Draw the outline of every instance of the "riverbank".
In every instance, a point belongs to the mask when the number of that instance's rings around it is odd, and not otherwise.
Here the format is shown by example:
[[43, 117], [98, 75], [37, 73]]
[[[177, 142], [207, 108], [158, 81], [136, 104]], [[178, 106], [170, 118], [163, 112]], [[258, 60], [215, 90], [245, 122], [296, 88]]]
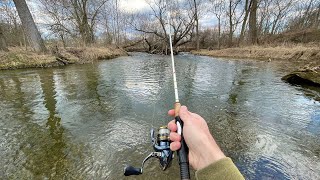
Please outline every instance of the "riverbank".
[[295, 84], [302, 84], [304, 83], [313, 85], [320, 86], [320, 46], [318, 45], [301, 46], [297, 45], [289, 45], [287, 46], [268, 47], [258, 46], [252, 46], [240, 48], [230, 48], [218, 50], [208, 50], [192, 51], [190, 52], [196, 55], [201, 55], [217, 57], [235, 58], [244, 59], [250, 59], [268, 61], [285, 61], [290, 62], [290, 67], [287, 69], [292, 72], [282, 78], [284, 80], [290, 83]]
[[23, 50], [19, 48], [10, 48], [8, 52], [0, 51], [0, 70], [14, 69], [29, 68], [43, 68], [50, 67], [63, 66], [69, 64], [80, 64], [91, 63], [98, 60], [109, 59], [115, 58], [121, 56], [126, 56], [127, 52], [122, 49], [114, 47], [88, 47], [86, 48], [76, 48], [56, 49], [52, 49], [51, 53], [45, 54], [38, 54], [34, 52], [30, 51]]
[[203, 55], [217, 57], [240, 58], [245, 58], [270, 61], [275, 60], [279, 60], [302, 61], [311, 61], [320, 60], [320, 47], [317, 45], [311, 46], [313, 45], [307, 46], [292, 46], [263, 47], [264, 46], [253, 46], [238, 48], [230, 48], [218, 50], [210, 50], [190, 51], [194, 54], [199, 55]]

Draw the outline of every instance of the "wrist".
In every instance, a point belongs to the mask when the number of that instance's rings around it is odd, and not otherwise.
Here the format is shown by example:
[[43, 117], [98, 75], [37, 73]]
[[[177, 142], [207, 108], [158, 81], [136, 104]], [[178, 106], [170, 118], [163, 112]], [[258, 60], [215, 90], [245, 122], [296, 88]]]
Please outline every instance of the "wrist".
[[198, 167], [198, 170], [206, 167], [226, 157], [214, 140], [213, 138], [209, 138], [205, 146], [204, 147], [206, 148], [202, 148], [206, 151], [203, 151], [200, 155], [203, 163]]

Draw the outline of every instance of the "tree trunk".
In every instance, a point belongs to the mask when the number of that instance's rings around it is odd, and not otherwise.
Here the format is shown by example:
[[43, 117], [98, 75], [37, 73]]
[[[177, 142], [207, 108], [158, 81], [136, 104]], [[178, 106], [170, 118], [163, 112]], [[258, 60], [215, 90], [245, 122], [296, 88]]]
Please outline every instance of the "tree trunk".
[[118, 0], [116, 0], [116, 27], [117, 25], [116, 30], [116, 45], [120, 45], [120, 32], [119, 17], [119, 9]]
[[45, 52], [47, 51], [42, 38], [35, 24], [31, 14], [29, 10], [25, 0], [13, 0], [19, 15], [22, 25], [27, 37], [28, 37], [31, 47], [37, 52]]
[[2, 29], [0, 26], [0, 51], [8, 51], [7, 45], [2, 31]]
[[233, 16], [232, 13], [232, 2], [233, 1], [229, 0], [229, 47], [232, 47], [233, 31], [233, 27], [232, 16]]
[[197, 4], [196, 0], [194, 0], [195, 11], [195, 15], [196, 29], [196, 47], [197, 51], [200, 50], [199, 34], [199, 24], [198, 17]]
[[241, 31], [238, 43], [239, 46], [242, 41], [243, 41], [244, 37], [245, 28], [247, 23], [247, 19], [251, 8], [252, 1], [251, 0], [249, 4], [249, 0], [246, 0], [245, 3], [245, 10], [244, 8], [245, 14], [244, 19], [243, 19]]
[[26, 36], [24, 30], [22, 34], [23, 34], [23, 37], [24, 47], [27, 52], [28, 48], [28, 40]]
[[63, 44], [63, 48], [65, 49], [66, 48], [66, 44], [65, 39], [63, 34], [60, 34], [60, 37]]
[[256, 14], [257, 10], [258, 3], [257, 1], [259, 0], [251, 0], [251, 4], [252, 4], [250, 9], [249, 26], [250, 40], [251, 44], [256, 44], [258, 43], [257, 32], [257, 12]]
[[219, 16], [218, 21], [218, 48], [220, 51], [220, 45], [221, 47], [220, 43], [221, 45], [220, 41], [221, 33], [221, 19]]
[[316, 17], [315, 16], [314, 28], [317, 29], [319, 25], [320, 11], [320, 2], [318, 5]]
[[[81, 45], [86, 46], [92, 44], [94, 41], [93, 27], [92, 23], [90, 26], [89, 21], [89, 19], [90, 15], [88, 11], [89, 7], [88, 2], [87, 0], [80, 0], [82, 1], [77, 0], [73, 0], [71, 1], [72, 9], [72, 13], [75, 19], [79, 33], [81, 37], [82, 41], [83, 44]], [[94, 19], [91, 19], [91, 21], [94, 21]]]

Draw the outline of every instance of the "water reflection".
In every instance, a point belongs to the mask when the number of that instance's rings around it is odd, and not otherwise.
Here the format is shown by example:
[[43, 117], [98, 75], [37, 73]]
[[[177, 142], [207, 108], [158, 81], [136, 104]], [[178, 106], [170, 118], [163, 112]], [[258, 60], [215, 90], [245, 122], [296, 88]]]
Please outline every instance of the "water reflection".
[[[122, 169], [125, 163], [139, 165], [141, 161], [152, 149], [149, 136], [150, 128], [166, 124], [171, 118], [165, 114], [172, 107], [174, 100], [170, 60], [167, 56], [139, 54], [93, 64], [53, 69], [8, 71], [0, 72], [0, 154], [1, 160], [0, 179], [19, 179], [23, 178], [34, 179], [123, 179]], [[181, 102], [188, 106], [190, 110], [198, 113], [206, 119], [211, 131], [227, 155], [229, 155], [248, 179], [319, 179], [320, 160], [319, 119], [319, 103], [307, 97], [300, 87], [294, 87], [284, 83], [280, 79], [284, 72], [279, 64], [262, 62], [222, 60], [185, 54], [176, 57], [178, 83]], [[148, 162], [144, 174], [133, 179], [179, 179], [179, 169], [176, 159], [171, 168], [164, 172], [160, 170], [157, 160]]]
[[[4, 157], [4, 170], [3, 177], [16, 179], [27, 178], [56, 178], [60, 179], [67, 176], [79, 177], [73, 173], [73, 162], [72, 158], [79, 157], [82, 148], [80, 143], [76, 145], [70, 142], [65, 135], [64, 129], [61, 124], [61, 119], [56, 113], [56, 104], [53, 77], [53, 71], [48, 71], [44, 74], [39, 71], [36, 73], [31, 71], [30, 73], [20, 77], [14, 74], [10, 77], [1, 78], [1, 83], [3, 86], [1, 98], [6, 100], [1, 109], [1, 121], [2, 125], [0, 131], [9, 138], [5, 144], [7, 148], [1, 153], [1, 157]], [[3, 116], [8, 112], [9, 116]]]

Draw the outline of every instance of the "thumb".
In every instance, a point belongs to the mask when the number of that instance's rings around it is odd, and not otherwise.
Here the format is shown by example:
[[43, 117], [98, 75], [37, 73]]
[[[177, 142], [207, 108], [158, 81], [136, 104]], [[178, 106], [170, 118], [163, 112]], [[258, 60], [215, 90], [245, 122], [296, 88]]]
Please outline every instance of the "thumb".
[[190, 112], [188, 110], [186, 106], [181, 106], [179, 111], [179, 115], [181, 119], [184, 123], [189, 123], [191, 120], [192, 116]]

